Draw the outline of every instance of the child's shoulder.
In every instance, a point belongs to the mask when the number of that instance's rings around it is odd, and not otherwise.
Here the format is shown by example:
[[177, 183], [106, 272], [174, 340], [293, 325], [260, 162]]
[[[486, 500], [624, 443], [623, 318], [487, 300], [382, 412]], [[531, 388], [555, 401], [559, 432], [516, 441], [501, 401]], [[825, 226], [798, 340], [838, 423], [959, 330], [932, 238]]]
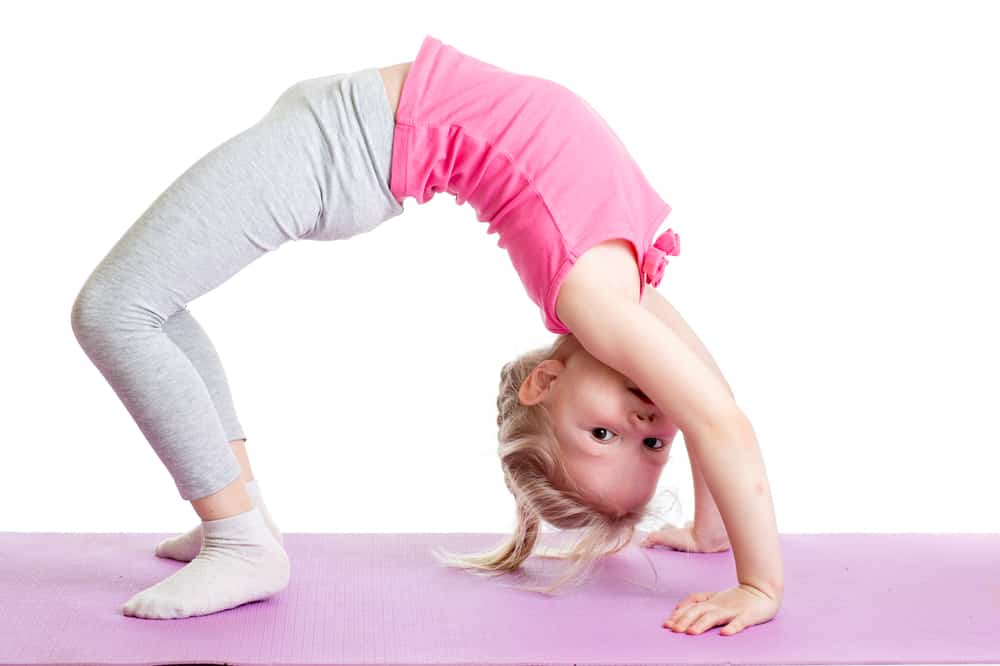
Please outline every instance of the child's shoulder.
[[598, 243], [583, 252], [570, 269], [562, 282], [556, 300], [556, 315], [563, 320], [563, 314], [559, 306], [570, 301], [584, 302], [588, 295], [599, 290], [604, 293], [618, 293], [624, 299], [638, 304], [640, 299], [640, 283], [641, 275], [636, 250], [631, 242], [621, 238], [615, 238]]

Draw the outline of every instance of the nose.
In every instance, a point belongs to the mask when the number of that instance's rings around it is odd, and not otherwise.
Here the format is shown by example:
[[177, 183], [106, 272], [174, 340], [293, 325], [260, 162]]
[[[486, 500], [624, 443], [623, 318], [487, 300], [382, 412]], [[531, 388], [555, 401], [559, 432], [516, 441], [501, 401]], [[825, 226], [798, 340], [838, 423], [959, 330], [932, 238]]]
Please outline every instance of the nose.
[[652, 410], [642, 409], [632, 410], [633, 418], [642, 424], [645, 423], [651, 423], [655, 418], [655, 412]]

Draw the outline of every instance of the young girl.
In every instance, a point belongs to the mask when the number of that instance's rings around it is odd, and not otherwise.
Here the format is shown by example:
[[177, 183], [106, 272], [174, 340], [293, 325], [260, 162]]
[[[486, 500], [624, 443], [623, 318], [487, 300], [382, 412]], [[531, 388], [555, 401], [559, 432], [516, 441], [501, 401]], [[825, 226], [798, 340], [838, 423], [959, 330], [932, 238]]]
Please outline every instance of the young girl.
[[427, 35], [412, 62], [299, 81], [286, 90], [259, 122], [210, 151], [173, 182], [123, 235], [85, 282], [72, 307], [72, 329], [85, 352], [112, 387], [202, 521], [193, 530], [157, 544], [156, 554], [190, 563], [124, 603], [122, 613], [141, 618], [175, 618], [213, 613], [276, 594], [288, 585], [290, 569], [280, 532], [266, 509], [245, 450], [246, 437], [236, 414], [221, 361], [186, 305], [289, 240], [341, 240], [365, 232], [402, 213], [406, 196], [422, 204], [442, 190], [469, 204], [508, 254], [546, 329], [560, 335], [550, 347], [532, 351], [503, 366], [498, 400], [499, 452], [506, 483], [517, 502], [519, 524], [513, 540], [492, 553], [442, 558], [455, 566], [494, 572], [513, 571], [533, 552], [541, 519], [558, 528], [585, 530], [570, 558], [578, 560], [577, 574], [627, 544], [648, 508], [677, 429], [683, 430], [696, 483], [696, 524], [657, 532], [646, 541], [701, 552], [733, 547], [739, 585], [718, 593], [696, 593], [683, 600], [663, 626], [695, 634], [725, 622], [724, 634], [770, 620], [779, 608], [783, 585], [782, 565], [769, 487], [754, 433], [713, 360], [680, 316], [656, 290], [669, 256], [679, 253], [679, 237], [670, 229], [653, 237], [671, 209], [649, 184], [615, 133], [586, 101], [558, 83], [493, 67]]

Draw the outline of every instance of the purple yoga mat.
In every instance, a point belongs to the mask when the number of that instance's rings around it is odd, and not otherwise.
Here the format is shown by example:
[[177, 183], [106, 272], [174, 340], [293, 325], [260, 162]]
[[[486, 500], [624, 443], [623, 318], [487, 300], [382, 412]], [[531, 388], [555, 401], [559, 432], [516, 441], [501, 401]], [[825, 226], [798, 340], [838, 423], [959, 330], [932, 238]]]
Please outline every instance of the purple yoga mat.
[[[502, 586], [532, 582], [558, 574], [560, 563], [533, 557], [525, 564], [526, 574], [487, 579], [440, 566], [427, 551], [436, 545], [462, 553], [495, 545], [501, 534], [285, 534], [285, 545], [292, 563], [291, 585], [275, 597], [211, 615], [172, 620], [147, 620], [120, 615], [119, 608], [129, 597], [184, 565], [153, 556], [153, 546], [167, 534], [80, 534], [3, 532], [0, 541], [0, 664], [453, 664], [753, 664], [1000, 663], [1000, 534], [898, 534], [782, 535], [786, 589], [783, 606], [774, 620], [730, 636], [719, 635], [720, 625], [698, 636], [675, 633], [660, 626], [679, 600], [695, 591], [718, 591], [736, 584], [732, 553], [692, 554], [661, 548], [639, 549], [637, 535], [630, 546], [604, 560], [587, 583], [555, 599]], [[563, 545], [560, 534], [544, 533], [543, 544]]]

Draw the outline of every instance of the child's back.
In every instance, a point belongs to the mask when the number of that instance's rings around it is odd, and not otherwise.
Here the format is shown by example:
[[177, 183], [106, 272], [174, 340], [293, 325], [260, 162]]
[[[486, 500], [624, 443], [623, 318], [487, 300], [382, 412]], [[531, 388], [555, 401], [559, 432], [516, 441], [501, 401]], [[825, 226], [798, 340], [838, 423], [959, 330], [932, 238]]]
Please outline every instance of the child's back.
[[498, 246], [506, 249], [530, 297], [541, 308], [544, 325], [554, 333], [570, 332], [556, 316], [555, 304], [560, 284], [577, 259], [589, 248], [612, 238], [628, 240], [645, 275], [640, 277], [640, 296], [646, 283], [659, 283], [664, 255], [678, 252], [676, 235], [667, 232], [649, 258], [661, 260], [643, 262], [654, 242], [652, 237], [672, 208], [652, 188], [616, 134], [586, 101], [562, 85], [542, 78], [510, 72], [464, 54], [428, 34], [406, 76], [396, 112], [390, 180], [392, 195], [401, 202], [409, 195], [423, 204], [440, 191], [454, 194], [457, 205], [468, 201], [481, 222], [488, 222], [487, 233], [498, 233]]

